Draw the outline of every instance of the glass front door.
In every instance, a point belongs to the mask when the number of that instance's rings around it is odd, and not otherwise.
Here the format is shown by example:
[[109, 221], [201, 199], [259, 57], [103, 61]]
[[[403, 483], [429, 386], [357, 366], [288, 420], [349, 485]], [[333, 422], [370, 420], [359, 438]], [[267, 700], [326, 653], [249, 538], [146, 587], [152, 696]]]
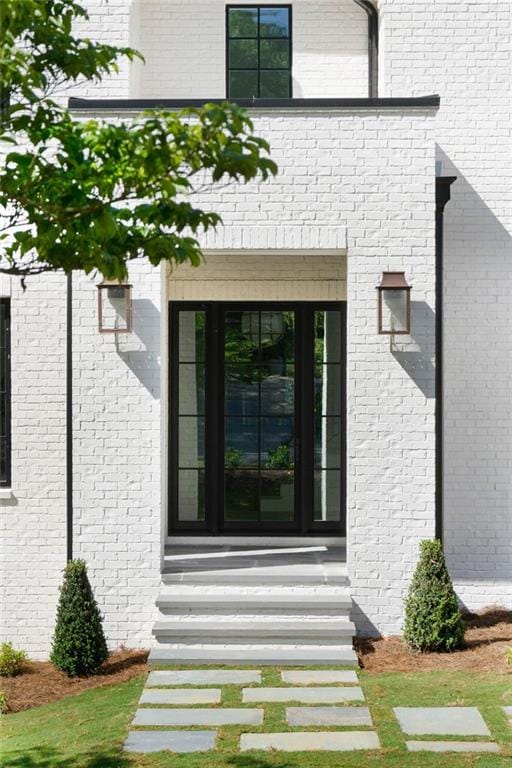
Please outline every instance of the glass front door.
[[171, 362], [170, 367], [171, 400], [170, 439], [170, 530], [203, 533], [316, 533], [344, 532], [344, 402], [345, 313], [343, 304], [221, 304], [212, 302], [199, 304], [174, 303], [170, 312]]
[[224, 393], [223, 426], [224, 450], [223, 485], [223, 519], [226, 526], [247, 524], [261, 526], [277, 523], [290, 524], [296, 520], [296, 479], [295, 475], [296, 451], [296, 377], [295, 373], [296, 343], [296, 313], [291, 310], [265, 310], [250, 308], [222, 310]]

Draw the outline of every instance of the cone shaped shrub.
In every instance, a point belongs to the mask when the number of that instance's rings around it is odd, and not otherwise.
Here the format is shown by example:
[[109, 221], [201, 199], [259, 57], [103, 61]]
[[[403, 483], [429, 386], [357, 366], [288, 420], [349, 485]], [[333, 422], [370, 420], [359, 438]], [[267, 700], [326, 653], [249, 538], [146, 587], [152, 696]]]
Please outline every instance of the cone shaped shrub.
[[404, 637], [409, 647], [413, 650], [423, 652], [433, 651], [440, 652], [450, 652], [462, 647], [464, 638], [464, 624], [450, 577], [445, 562], [443, 551], [439, 540], [423, 540], [420, 546], [420, 558], [413, 577], [405, 605], [405, 624]]
[[86, 565], [83, 560], [74, 560], [67, 564], [60, 593], [55, 630], [50, 658], [54, 665], [69, 676], [88, 675], [96, 673], [108, 654], [107, 646], [102, 627], [102, 618], [88, 579]]

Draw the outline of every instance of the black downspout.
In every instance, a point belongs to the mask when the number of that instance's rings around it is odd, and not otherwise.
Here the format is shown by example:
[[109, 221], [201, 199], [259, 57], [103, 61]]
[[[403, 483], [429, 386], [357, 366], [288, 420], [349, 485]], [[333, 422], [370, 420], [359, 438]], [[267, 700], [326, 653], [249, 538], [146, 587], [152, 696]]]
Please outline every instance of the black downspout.
[[435, 377], [436, 404], [435, 409], [435, 449], [436, 453], [435, 466], [435, 537], [442, 542], [443, 536], [443, 468], [444, 464], [443, 459], [443, 273], [444, 269], [443, 260], [443, 229], [444, 209], [450, 198], [450, 187], [457, 177], [451, 176], [449, 177], [436, 177], [436, 212], [435, 235], [435, 296], [436, 302], [435, 325], [435, 356], [436, 360]]
[[354, 0], [355, 3], [366, 11], [368, 18], [368, 94], [370, 98], [378, 98], [378, 61], [379, 39], [379, 28], [378, 13], [376, 8], [370, 0]]
[[73, 416], [73, 381], [72, 376], [73, 372], [72, 363], [72, 272], [67, 274], [67, 288], [66, 309], [67, 323], [66, 346], [66, 541], [67, 561], [72, 560], [73, 556], [73, 426], [72, 422]]

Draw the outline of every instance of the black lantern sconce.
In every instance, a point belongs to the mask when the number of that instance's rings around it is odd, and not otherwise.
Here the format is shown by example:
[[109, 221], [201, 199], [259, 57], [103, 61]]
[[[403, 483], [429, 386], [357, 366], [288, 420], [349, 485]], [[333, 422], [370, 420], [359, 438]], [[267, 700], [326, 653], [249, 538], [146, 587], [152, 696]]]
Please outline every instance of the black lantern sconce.
[[103, 282], [97, 286], [98, 290], [98, 316], [99, 324], [98, 329], [101, 334], [111, 333], [115, 334], [128, 333], [132, 332], [132, 314], [131, 285], [127, 284], [113, 283]]
[[411, 331], [411, 287], [406, 281], [404, 272], [383, 272], [380, 284], [377, 288], [378, 296], [378, 333], [382, 335], [409, 335]]

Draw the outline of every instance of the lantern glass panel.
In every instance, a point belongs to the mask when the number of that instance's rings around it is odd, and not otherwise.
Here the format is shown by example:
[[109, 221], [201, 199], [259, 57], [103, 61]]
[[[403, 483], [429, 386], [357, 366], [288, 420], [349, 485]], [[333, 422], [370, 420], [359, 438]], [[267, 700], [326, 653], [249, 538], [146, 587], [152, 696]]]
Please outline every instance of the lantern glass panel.
[[400, 333], [405, 334], [409, 332], [409, 291], [398, 289], [385, 289], [381, 291], [382, 311], [382, 332], [386, 333]]

